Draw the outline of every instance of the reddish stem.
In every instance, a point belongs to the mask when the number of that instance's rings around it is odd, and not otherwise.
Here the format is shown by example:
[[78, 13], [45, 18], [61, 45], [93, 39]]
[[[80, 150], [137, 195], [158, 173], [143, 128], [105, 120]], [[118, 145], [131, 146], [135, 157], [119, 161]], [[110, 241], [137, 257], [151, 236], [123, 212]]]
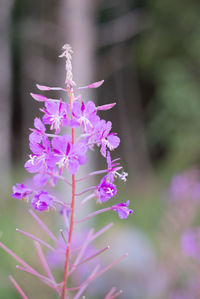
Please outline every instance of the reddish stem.
[[[72, 175], [72, 193], [71, 210], [70, 225], [69, 232], [68, 241], [65, 258], [64, 276], [63, 280], [62, 297], [62, 299], [65, 299], [66, 297], [66, 288], [68, 275], [69, 261], [70, 254], [71, 248], [71, 243], [73, 230], [74, 222], [74, 216], [75, 198], [75, 185], [76, 187], [75, 175]], [[70, 105], [71, 119], [73, 118], [72, 111], [73, 99], [73, 95], [70, 86], [68, 86], [68, 92], [70, 99]], [[72, 139], [72, 146], [75, 142], [75, 134], [74, 129], [73, 127], [71, 131]]]

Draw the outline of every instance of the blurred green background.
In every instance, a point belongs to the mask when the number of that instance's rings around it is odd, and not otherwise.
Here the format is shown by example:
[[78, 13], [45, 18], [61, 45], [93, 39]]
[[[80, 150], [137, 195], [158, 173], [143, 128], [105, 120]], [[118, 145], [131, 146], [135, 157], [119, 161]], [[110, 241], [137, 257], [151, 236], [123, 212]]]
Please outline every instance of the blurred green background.
[[[0, 44], [0, 89], [1, 93], [0, 110], [0, 136], [1, 140], [0, 155], [1, 214], [0, 219], [0, 237], [2, 242], [26, 259], [37, 263], [36, 255], [31, 243], [14, 231], [16, 227], [37, 233], [38, 229], [28, 213], [28, 205], [10, 198], [11, 186], [25, 178], [26, 174], [23, 167], [29, 153], [28, 142], [29, 128], [33, 126], [34, 117], [38, 114], [39, 105], [30, 98], [29, 92], [36, 92], [36, 83], [52, 86], [64, 86], [64, 63], [58, 58], [63, 44], [70, 43], [74, 51], [74, 81], [81, 86], [105, 78], [105, 84], [94, 93], [85, 93], [88, 99], [94, 99], [99, 106], [116, 100], [117, 107], [101, 116], [113, 122], [113, 130], [119, 133], [121, 144], [113, 157], [120, 157], [125, 170], [129, 173], [127, 184], [119, 183], [119, 192], [115, 201], [119, 202], [129, 200], [135, 212], [127, 221], [118, 220], [117, 216], [98, 216], [96, 226], [100, 227], [111, 219], [116, 225], [105, 239], [117, 250], [111, 255], [129, 251], [129, 257], [103, 280], [97, 281], [94, 287], [96, 295], [90, 289], [89, 298], [103, 298], [99, 285], [105, 286], [105, 295], [108, 288], [106, 280], [124, 290], [121, 298], [131, 299], [170, 298], [172, 291], [178, 287], [186, 288], [188, 276], [195, 272], [193, 261], [181, 260], [180, 235], [186, 225], [179, 214], [183, 210], [186, 218], [191, 219], [187, 225], [198, 224], [198, 206], [188, 201], [180, 204], [174, 204], [168, 200], [168, 187], [173, 176], [177, 173], [185, 172], [199, 167], [200, 153], [200, 25], [200, 2], [193, 0], [95, 0], [45, 0], [41, 1], [9, 0], [2, 0], [0, 12], [1, 27]], [[19, 298], [7, 277], [11, 272], [33, 298], [55, 298], [41, 283], [15, 269], [15, 261], [0, 249], [0, 298]], [[101, 159], [94, 165], [94, 161], [90, 163], [91, 171], [101, 167]], [[53, 213], [42, 216], [51, 226], [50, 216], [54, 217]], [[195, 215], [191, 218], [191, 204], [195, 209]], [[52, 229], [56, 232], [57, 225], [52, 225]]]

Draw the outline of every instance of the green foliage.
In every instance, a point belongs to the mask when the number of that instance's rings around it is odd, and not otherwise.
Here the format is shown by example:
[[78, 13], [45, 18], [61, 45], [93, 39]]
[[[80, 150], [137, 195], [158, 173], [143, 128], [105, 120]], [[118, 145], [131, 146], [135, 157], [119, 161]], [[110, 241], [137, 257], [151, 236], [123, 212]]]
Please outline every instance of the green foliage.
[[[168, 154], [177, 156], [177, 152], [182, 146], [182, 150], [188, 150], [188, 145], [186, 140], [190, 140], [191, 150], [197, 154], [191, 158], [191, 163], [198, 159], [199, 146], [200, 118], [200, 87], [199, 83], [200, 71], [200, 21], [199, 17], [200, 9], [200, 3], [196, 1], [165, 0], [161, 1], [156, 1], [148, 1], [146, 7], [152, 19], [152, 25], [140, 38], [137, 44], [137, 54], [138, 62], [141, 74], [154, 85], [154, 94], [149, 104], [147, 111], [147, 131], [149, 142], [151, 147], [156, 147], [159, 143], [167, 150]], [[194, 151], [193, 147], [197, 147], [198, 151]]]

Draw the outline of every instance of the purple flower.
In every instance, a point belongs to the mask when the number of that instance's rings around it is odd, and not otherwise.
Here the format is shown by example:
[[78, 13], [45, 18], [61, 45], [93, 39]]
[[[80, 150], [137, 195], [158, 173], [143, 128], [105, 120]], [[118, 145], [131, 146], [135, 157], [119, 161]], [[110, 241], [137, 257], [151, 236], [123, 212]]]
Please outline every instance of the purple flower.
[[53, 203], [53, 199], [48, 193], [48, 192], [41, 190], [38, 194], [33, 197], [32, 202], [32, 207], [37, 210], [42, 211], [44, 211], [48, 209]]
[[85, 106], [84, 102], [83, 102], [80, 104], [79, 102], [75, 101], [73, 104], [72, 115], [73, 113], [73, 118], [71, 122], [71, 126], [74, 127], [76, 127], [80, 125], [81, 123], [84, 133], [89, 132], [90, 132], [93, 127], [95, 123], [99, 121], [99, 117], [96, 114], [96, 108], [95, 104], [91, 101], [87, 102]]
[[13, 186], [13, 193], [11, 195], [13, 198], [18, 199], [26, 198], [26, 196], [33, 193], [32, 189], [31, 189], [27, 187], [23, 184], [22, 183], [20, 184], [16, 184], [16, 186]]
[[45, 105], [45, 107], [47, 107], [40, 110], [44, 112], [43, 121], [46, 124], [52, 125], [50, 127], [51, 130], [55, 129], [55, 134], [59, 133], [62, 126], [66, 126], [69, 125], [69, 120], [67, 116], [69, 109], [69, 104], [61, 102], [46, 102]]
[[100, 120], [95, 126], [94, 130], [95, 142], [98, 146], [101, 146], [101, 153], [105, 158], [106, 156], [106, 152], [107, 148], [111, 151], [115, 149], [119, 146], [120, 142], [119, 136], [118, 138], [116, 135], [116, 133], [110, 133], [112, 127], [112, 123], [110, 121], [106, 122], [105, 120]]
[[120, 203], [116, 205], [112, 206], [112, 210], [116, 211], [121, 219], [125, 219], [129, 217], [128, 216], [132, 213], [133, 213], [133, 210], [128, 208], [130, 202], [129, 200], [125, 203]]
[[97, 188], [95, 192], [95, 194], [97, 198], [97, 202], [105, 202], [107, 201], [116, 195], [117, 191], [116, 186], [112, 183], [110, 181], [108, 177], [106, 175], [101, 181]]
[[86, 163], [86, 158], [85, 154], [87, 150], [87, 148], [84, 143], [85, 142], [78, 142], [73, 145], [71, 143], [71, 136], [69, 135], [63, 135], [65, 136], [56, 137], [52, 139], [52, 143], [53, 151], [57, 161], [58, 166], [61, 170], [61, 172], [63, 171], [65, 167], [69, 169], [68, 170], [70, 174], [74, 174], [77, 172], [79, 165], [82, 165]]
[[50, 143], [47, 137], [46, 136], [42, 138], [42, 144], [33, 142], [30, 143], [30, 148], [34, 154], [29, 156], [31, 158], [25, 163], [25, 167], [27, 171], [31, 173], [40, 172], [47, 172], [48, 170], [52, 170], [53, 167], [55, 167], [55, 159], [51, 151]]

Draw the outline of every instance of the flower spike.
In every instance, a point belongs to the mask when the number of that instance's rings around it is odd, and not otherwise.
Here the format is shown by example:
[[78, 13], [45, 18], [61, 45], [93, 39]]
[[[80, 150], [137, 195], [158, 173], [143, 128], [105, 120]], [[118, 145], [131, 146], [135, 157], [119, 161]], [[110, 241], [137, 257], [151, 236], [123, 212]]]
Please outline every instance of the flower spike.
[[[42, 270], [46, 275], [41, 274], [20, 258], [0, 241], [0, 247], [20, 263], [17, 268], [36, 277], [55, 292], [60, 299], [73, 298], [85, 298], [84, 293], [90, 283], [117, 263], [123, 259], [126, 255], [120, 257], [100, 270], [99, 261], [103, 253], [111, 247], [106, 244], [99, 249], [92, 243], [111, 227], [112, 223], [108, 224], [95, 233], [93, 227], [86, 232], [82, 231], [80, 235], [76, 234], [74, 226], [102, 213], [112, 211], [116, 212], [121, 219], [126, 219], [134, 211], [129, 208], [129, 201], [108, 206], [103, 206], [108, 202], [115, 200], [117, 193], [116, 179], [118, 178], [125, 182], [128, 174], [123, 169], [119, 162], [119, 158], [111, 159], [111, 153], [120, 145], [120, 139], [112, 129], [112, 123], [101, 118], [101, 111], [111, 110], [116, 104], [115, 102], [97, 106], [93, 101], [86, 101], [80, 93], [81, 90], [101, 87], [105, 80], [98, 81], [88, 85], [76, 88], [73, 80], [72, 59], [73, 50], [69, 44], [65, 44], [59, 57], [65, 59], [65, 66], [66, 74], [64, 82], [64, 88], [36, 84], [37, 88], [42, 92], [52, 92], [61, 91], [65, 93], [62, 99], [58, 96], [54, 98], [50, 98], [41, 94], [31, 93], [31, 97], [41, 105], [42, 118], [35, 117], [33, 126], [30, 130], [29, 140], [30, 154], [24, 166], [28, 173], [32, 175], [32, 179], [25, 183], [19, 183], [13, 186], [12, 198], [20, 200], [25, 199], [31, 206], [30, 214], [37, 223], [36, 229], [46, 234], [54, 244], [44, 240], [37, 232], [37, 236], [19, 229], [16, 230], [34, 242]], [[79, 170], [86, 164], [89, 153], [94, 150], [98, 150], [104, 160], [104, 164], [99, 170], [93, 169], [81, 178]], [[57, 214], [59, 227], [58, 234], [52, 232], [42, 219], [42, 214], [50, 210], [49, 217], [53, 213]], [[83, 206], [89, 201], [102, 205], [102, 209], [95, 209], [87, 215], [82, 215]], [[98, 182], [92, 186], [85, 185], [83, 189], [78, 189], [80, 182], [94, 175], [99, 177]], [[63, 266], [63, 280], [58, 283], [52, 267]], [[122, 292], [112, 288], [107, 294], [105, 299], [117, 298]], [[10, 277], [11, 281], [22, 298], [28, 298], [14, 279]], [[66, 192], [61, 193], [54, 190], [60, 182], [65, 182]], [[80, 281], [78, 286], [73, 287], [78, 277]], [[42, 249], [41, 245], [45, 247], [46, 253]]]

